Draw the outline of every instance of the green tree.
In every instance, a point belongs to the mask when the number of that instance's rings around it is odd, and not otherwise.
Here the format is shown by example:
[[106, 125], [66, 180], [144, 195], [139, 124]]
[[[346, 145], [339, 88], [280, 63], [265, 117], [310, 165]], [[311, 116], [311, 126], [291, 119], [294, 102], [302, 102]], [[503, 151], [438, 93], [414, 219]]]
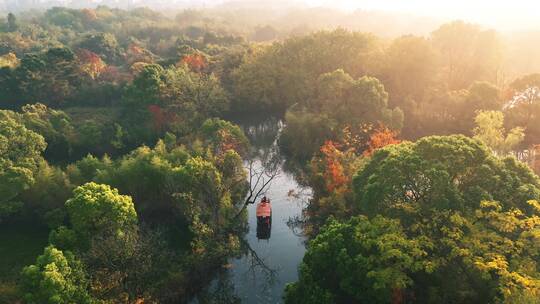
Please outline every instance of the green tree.
[[63, 252], [52, 246], [49, 246], [44, 249], [44, 253], [36, 259], [36, 264], [25, 267], [22, 272], [22, 289], [26, 302], [30, 304], [64, 304], [77, 303], [86, 304], [95, 303], [88, 293], [89, 284], [81, 262], [77, 260], [73, 254], [69, 251]]
[[147, 230], [141, 231], [137, 224], [137, 215], [131, 197], [119, 194], [117, 190], [107, 185], [98, 184], [91, 182], [77, 188], [73, 192], [73, 197], [66, 202], [69, 227], [61, 226], [52, 231], [49, 238], [51, 243], [58, 248], [71, 249], [82, 262], [90, 280], [90, 289], [93, 297], [108, 302], [122, 299], [131, 302], [144, 298], [154, 291], [161, 282], [166, 280], [164, 260], [170, 265], [173, 261], [169, 259], [170, 251], [162, 240], [156, 239], [157, 234]]
[[62, 168], [49, 165], [46, 161], [41, 160], [34, 175], [34, 182], [31, 187], [21, 193], [20, 198], [24, 205], [25, 215], [34, 215], [46, 223], [52, 228], [56, 228], [64, 223], [66, 212], [64, 206], [65, 201], [69, 198], [73, 190], [73, 186]]
[[[132, 84], [128, 86], [124, 95], [125, 104], [138, 106], [139, 114], [151, 119], [155, 131], [162, 133], [169, 131], [182, 135], [190, 133], [194, 127], [203, 123], [207, 118], [219, 116], [228, 110], [229, 100], [226, 93], [215, 76], [192, 72], [186, 65], [164, 69], [159, 65], [153, 64], [144, 67]], [[130, 113], [134, 109], [130, 108]]]
[[46, 144], [42, 136], [34, 132], [27, 129], [24, 125], [12, 118], [9, 111], [0, 111], [0, 218], [8, 215], [17, 211], [23, 204], [17, 200], [20, 193], [24, 190], [29, 188], [34, 182], [34, 175], [37, 170], [39, 162], [42, 160], [41, 154], [45, 150]]
[[[389, 212], [399, 212], [391, 207], [401, 202], [420, 207], [442, 209], [454, 208], [465, 211], [475, 208], [484, 199], [492, 199], [503, 202], [509, 206], [525, 208], [527, 199], [537, 199], [539, 182], [538, 178], [523, 164], [517, 162], [514, 158], [498, 159], [480, 142], [464, 136], [434, 136], [423, 138], [415, 143], [406, 143], [390, 146], [377, 151], [367, 165], [354, 179], [354, 190], [357, 195], [357, 208], [368, 214], [385, 214]], [[523, 187], [523, 191], [515, 191], [518, 187]]]
[[82, 25], [82, 21], [77, 14], [77, 10], [63, 7], [53, 7], [45, 12], [44, 17], [44, 21], [50, 24], [65, 28], [69, 28], [75, 30], [82, 30], [83, 26]]
[[500, 90], [495, 86], [487, 82], [474, 82], [467, 90], [466, 96], [461, 100], [462, 104], [455, 105], [454, 115], [457, 119], [459, 133], [468, 134], [474, 125], [476, 114], [477, 116], [478, 111], [498, 111], [502, 109], [502, 103]]
[[[173, 200], [171, 196], [183, 186], [182, 181], [178, 178], [180, 168], [182, 167], [190, 156], [184, 149], [178, 148], [170, 152], [166, 148], [164, 143], [160, 141], [156, 145], [154, 149], [144, 146], [137, 149], [126, 155], [117, 161], [114, 165], [107, 167], [102, 164], [96, 159], [87, 158], [85, 163], [78, 164], [79, 169], [84, 169], [80, 165], [89, 166], [85, 170], [80, 172], [86, 172], [84, 175], [98, 182], [110, 185], [131, 196], [137, 204], [137, 210], [141, 215], [152, 214], [160, 214], [164, 219], [174, 215], [169, 211], [171, 211]], [[95, 172], [94, 176], [90, 177], [92, 172]], [[154, 198], [160, 198], [158, 201]]]
[[88, 239], [93, 236], [98, 235], [106, 229], [109, 229], [114, 232], [119, 236], [123, 235], [126, 229], [131, 229], [137, 222], [137, 215], [132, 201], [129, 196], [121, 195], [114, 189], [107, 185], [101, 185], [91, 182], [79, 187], [74, 190], [73, 197], [66, 202], [66, 206], [72, 227], [75, 232]]
[[18, 102], [29, 103], [42, 102], [47, 105], [54, 105], [56, 106], [65, 104], [74, 94], [81, 81], [77, 60], [73, 52], [68, 48], [51, 48], [45, 52], [36, 54], [32, 53], [26, 55], [21, 59], [21, 63], [13, 73], [14, 80], [16, 85], [16, 95], [19, 99]]
[[[219, 154], [213, 155], [214, 143], [209, 142], [207, 146], [199, 140], [195, 140], [193, 147], [194, 151], [190, 153], [185, 147], [167, 147], [164, 142], [160, 140], [153, 149], [144, 146], [121, 158], [111, 165], [107, 165], [94, 158], [89, 157], [73, 166], [70, 170], [74, 176], [82, 179], [89, 178], [100, 183], [108, 184], [133, 197], [138, 212], [142, 217], [159, 215], [160, 221], [166, 222], [171, 221], [177, 223], [189, 223], [190, 212], [191, 208], [206, 215], [203, 219], [205, 223], [222, 227], [228, 224], [229, 216], [234, 213], [236, 206], [242, 202], [239, 198], [245, 194], [245, 186], [244, 182], [245, 175], [240, 155], [232, 148], [218, 149]], [[205, 131], [210, 131], [210, 126], [206, 125]]]
[[279, 144], [282, 152], [295, 158], [302, 161], [307, 161], [312, 157], [314, 153], [318, 151], [326, 139], [334, 138], [338, 124], [326, 114], [317, 114], [305, 111], [290, 111], [286, 113], [285, 118], [287, 125], [279, 139]]
[[81, 185], [94, 180], [94, 179], [100, 171], [104, 171], [112, 166], [112, 161], [106, 155], [101, 159], [95, 157], [89, 154], [80, 160], [72, 164], [68, 165], [66, 172], [68, 175], [71, 182], [76, 185]]
[[221, 86], [219, 80], [215, 76], [192, 72], [184, 65], [177, 68], [168, 68], [163, 75], [165, 84], [161, 91], [162, 102], [166, 107], [167, 110], [175, 114], [182, 121], [201, 124], [208, 118], [221, 116], [229, 109], [229, 99], [226, 93]]
[[159, 95], [160, 89], [163, 85], [163, 77], [162, 77], [164, 70], [159, 64], [150, 64], [143, 67], [143, 70], [139, 73], [132, 83], [127, 88], [124, 97], [125, 102], [131, 104], [138, 106], [142, 106], [154, 104], [160, 104]]
[[356, 80], [342, 70], [337, 70], [333, 72], [321, 75], [318, 80], [316, 93], [313, 98], [307, 101], [305, 107], [298, 106], [300, 110], [291, 109], [286, 115], [286, 126], [280, 139], [280, 145], [286, 153], [293, 156], [299, 160], [307, 160], [315, 154], [326, 140], [335, 140], [339, 131], [348, 126], [356, 127], [362, 125], [376, 124], [381, 123], [394, 130], [400, 130], [403, 122], [403, 112], [398, 108], [388, 109], [388, 94], [379, 80], [375, 78], [364, 76]]
[[[513, 158], [498, 159], [481, 142], [462, 136], [441, 137], [434, 136], [424, 138], [416, 142], [389, 146], [377, 151], [354, 178], [353, 187], [356, 198], [354, 207], [358, 212], [372, 216], [380, 215], [399, 221], [408, 237], [430, 240], [429, 259], [433, 266], [432, 272], [415, 274], [413, 280], [419, 287], [413, 289], [418, 300], [430, 302], [455, 302], [472, 301], [487, 302], [503, 299], [508, 294], [503, 290], [524, 289], [537, 290], [537, 252], [530, 253], [519, 250], [513, 251], [503, 244], [520, 247], [525, 236], [535, 231], [537, 223], [527, 227], [526, 222], [533, 221], [538, 217], [537, 203], [532, 202], [540, 197], [540, 184], [537, 176], [528, 168]], [[512, 233], [504, 232], [506, 220], [516, 223], [522, 230], [509, 229]], [[497, 220], [484, 218], [482, 214], [493, 208], [498, 213]], [[493, 229], [488, 225], [496, 225], [497, 221], [501, 221], [497, 229]], [[515, 221], [510, 218], [509, 214], [515, 214]], [[525, 277], [521, 282], [518, 276]]]
[[380, 216], [370, 219], [364, 216], [354, 217], [344, 223], [332, 220], [323, 227], [317, 237], [309, 243], [309, 249], [300, 265], [299, 282], [287, 285], [285, 299], [287, 303], [391, 303], [393, 294], [407, 288], [414, 283], [409, 274], [423, 270], [430, 271], [429, 262], [425, 260], [427, 245], [422, 239], [409, 239], [400, 226], [399, 221], [387, 219]]
[[497, 33], [493, 30], [482, 30], [480, 26], [460, 21], [453, 21], [453, 22], [445, 24], [431, 34], [434, 47], [440, 54], [442, 62], [442, 80], [450, 90], [456, 90], [468, 88], [475, 81], [488, 81], [494, 83], [497, 81], [501, 64], [501, 43]]
[[202, 125], [200, 129], [201, 138], [205, 141], [207, 141], [207, 146], [212, 147], [215, 155], [219, 155], [224, 153], [229, 150], [232, 150], [244, 154], [247, 152], [249, 142], [241, 128], [233, 123], [215, 118], [206, 120]]
[[487, 82], [474, 82], [468, 89], [464, 89], [451, 91], [439, 91], [430, 96], [428, 100], [420, 104], [419, 111], [416, 116], [419, 125], [417, 130], [412, 134], [416, 137], [434, 134], [446, 135], [453, 134], [473, 135], [471, 132], [475, 125], [475, 118], [478, 111], [486, 110], [493, 111], [498, 111], [502, 109], [502, 103], [500, 90], [493, 85]]
[[401, 129], [403, 121], [403, 114], [399, 108], [392, 110], [387, 108], [388, 104], [388, 95], [382, 83], [377, 79], [373, 77], [364, 76], [356, 80], [342, 70], [337, 70], [330, 73], [322, 74], [319, 78], [317, 85], [318, 90], [316, 95], [309, 103], [308, 108], [313, 111], [320, 111], [323, 113], [328, 113], [340, 124], [356, 125], [363, 123], [374, 123], [381, 122], [393, 129]]
[[90, 182], [76, 188], [73, 192], [73, 197], [67, 200], [65, 204], [69, 219], [70, 229], [61, 227], [51, 233], [50, 239], [54, 245], [67, 244], [68, 249], [84, 249], [90, 247], [93, 240], [106, 237], [111, 237], [120, 240], [123, 238], [130, 238], [137, 225], [137, 215], [131, 197], [119, 194], [117, 189], [114, 189], [107, 185], [98, 184]]
[[475, 120], [477, 127], [473, 130], [474, 138], [480, 140], [489, 147], [496, 153], [499, 155], [506, 155], [513, 151], [523, 140], [525, 136], [523, 128], [519, 127], [514, 128], [506, 134], [504, 127], [504, 113], [497, 111], [482, 111], [477, 114]]
[[540, 204], [536, 201], [527, 201], [528, 209], [504, 209], [501, 203], [490, 201], [481, 201], [470, 218], [457, 210], [448, 213], [442, 212], [422, 222], [409, 222], [378, 215], [370, 219], [364, 216], [354, 217], [345, 222], [330, 220], [315, 239], [311, 241], [300, 267], [299, 281], [286, 287], [285, 303], [393, 303], [407, 301], [418, 301], [424, 303], [456, 302], [461, 304], [472, 300], [480, 302], [527, 303], [540, 294], [540, 285], [538, 279], [539, 253], [537, 237], [532, 237], [540, 226]]
[[352, 184], [353, 198], [342, 187], [329, 193], [316, 189], [315, 208], [308, 208], [309, 219], [319, 223], [321, 216], [336, 216], [342, 220], [331, 220], [310, 243], [300, 270], [299, 282], [287, 286], [286, 297], [287, 303], [392, 303], [413, 301], [423, 303], [462, 303], [471, 302], [494, 303], [519, 303], [540, 294], [539, 274], [540, 254], [537, 235], [540, 224], [540, 181], [527, 166], [518, 162], [513, 158], [498, 158], [479, 141], [461, 135], [425, 137], [414, 143], [408, 142], [392, 145], [376, 150], [370, 157], [360, 159], [349, 165], [358, 170]]
[[120, 58], [121, 54], [121, 50], [117, 40], [113, 33], [97, 33], [95, 34], [90, 34], [86, 35], [78, 45], [79, 48], [86, 49], [91, 51], [97, 54], [102, 58], [109, 64], [118, 62]]
[[508, 125], [514, 127], [519, 126], [525, 128], [525, 137], [524, 144], [527, 146], [531, 146], [540, 143], [540, 129], [535, 122], [540, 116], [540, 74], [530, 74], [516, 80], [510, 84], [510, 99], [504, 104], [504, 109]]
[[282, 42], [276, 42], [272, 46], [253, 52], [251, 56], [247, 56], [244, 61], [234, 73], [234, 87], [233, 91], [236, 98], [232, 106], [235, 111], [254, 112], [264, 110], [283, 112], [290, 106], [296, 103], [301, 103], [309, 99], [315, 91], [317, 80], [321, 74], [328, 73], [339, 69], [343, 69], [356, 78], [367, 74], [372, 68], [372, 60], [376, 53], [376, 39], [370, 35], [338, 29], [334, 31], [322, 31], [307, 36], [290, 38]]
[[410, 97], [418, 101], [422, 101], [427, 89], [432, 86], [434, 81], [433, 77], [436, 72], [436, 63], [437, 57], [432, 45], [426, 38], [408, 35], [400, 37], [394, 40], [385, 52], [381, 79], [390, 95], [391, 104], [394, 106], [401, 106], [400, 101], [405, 98]]
[[384, 84], [389, 96], [389, 106], [394, 107], [398, 107], [404, 111], [404, 121], [402, 134], [407, 137], [415, 137], [422, 128], [421, 124], [424, 119], [419, 114], [419, 109], [428, 99], [431, 92], [436, 83], [437, 65], [437, 54], [429, 40], [422, 37], [408, 35], [394, 39], [385, 51], [382, 57], [381, 67], [377, 71], [376, 75]]
[[43, 136], [47, 144], [47, 148], [44, 153], [44, 157], [50, 161], [60, 161], [69, 159], [73, 143], [75, 139], [76, 133], [72, 124], [71, 118], [63, 111], [50, 108], [45, 105], [40, 103], [29, 105], [22, 106], [21, 118], [27, 128]]

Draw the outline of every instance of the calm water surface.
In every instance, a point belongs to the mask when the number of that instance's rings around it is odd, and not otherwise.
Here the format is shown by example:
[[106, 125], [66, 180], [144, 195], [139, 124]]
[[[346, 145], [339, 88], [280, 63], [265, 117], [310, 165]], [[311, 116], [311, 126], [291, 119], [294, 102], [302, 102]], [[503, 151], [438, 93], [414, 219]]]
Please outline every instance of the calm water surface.
[[[297, 280], [297, 268], [305, 253], [304, 238], [287, 225], [287, 221], [292, 217], [300, 215], [302, 207], [302, 199], [292, 198], [287, 195], [290, 190], [299, 191], [303, 190], [290, 174], [282, 172], [271, 185], [267, 195], [272, 201], [272, 208], [273, 212], [271, 236], [269, 240], [257, 240], [256, 229], [255, 205], [250, 205], [248, 210], [249, 216], [249, 232], [246, 237], [249, 244], [265, 265], [260, 265], [260, 261], [249, 255], [232, 261], [231, 279], [234, 284], [236, 293], [243, 303], [281, 303], [284, 288], [286, 284]], [[309, 194], [304, 193], [304, 197]]]
[[[297, 270], [305, 252], [304, 238], [299, 230], [289, 226], [287, 222], [295, 217], [300, 216], [304, 205], [311, 194], [311, 190], [299, 185], [292, 174], [285, 172], [281, 166], [279, 174], [272, 182], [266, 194], [271, 200], [273, 213], [272, 220], [271, 237], [267, 240], [257, 240], [256, 227], [255, 205], [249, 205], [248, 212], [249, 231], [245, 237], [250, 248], [245, 256], [238, 258], [231, 259], [229, 268], [214, 281], [205, 292], [205, 296], [200, 296], [192, 303], [281, 303], [284, 290], [286, 284], [297, 280], [298, 274]], [[265, 152], [275, 147], [277, 137], [281, 128], [280, 122], [272, 121], [264, 124], [243, 126], [246, 133], [261, 152]], [[256, 162], [256, 166], [261, 166], [260, 162]]]

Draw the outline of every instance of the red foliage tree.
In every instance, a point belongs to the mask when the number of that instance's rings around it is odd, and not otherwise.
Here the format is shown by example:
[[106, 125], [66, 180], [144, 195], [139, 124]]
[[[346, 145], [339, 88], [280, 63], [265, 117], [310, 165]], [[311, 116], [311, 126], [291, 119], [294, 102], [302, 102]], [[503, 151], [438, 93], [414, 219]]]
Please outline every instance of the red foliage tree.
[[207, 62], [206, 57], [201, 54], [196, 53], [184, 56], [180, 63], [186, 64], [192, 71], [197, 72], [202, 72], [207, 66]]
[[345, 185], [349, 182], [349, 178], [346, 176], [344, 168], [341, 161], [343, 154], [338, 148], [338, 145], [332, 141], [326, 141], [320, 150], [323, 155], [325, 164], [325, 169], [323, 174], [326, 182], [327, 190], [331, 192]]
[[148, 50], [133, 43], [132, 42], [127, 49], [125, 56], [126, 61], [130, 64], [130, 65], [138, 62], [147, 63], [153, 63], [154, 61], [155, 56]]
[[87, 74], [93, 79], [95, 79], [105, 70], [107, 66], [105, 62], [101, 59], [99, 55], [93, 52], [86, 49], [81, 49], [77, 51], [77, 56], [81, 64], [81, 70]]
[[176, 116], [175, 114], [163, 109], [163, 108], [158, 105], [154, 104], [150, 105], [149, 105], [147, 109], [151, 113], [153, 121], [153, 126], [155, 131], [158, 132], [162, 132], [166, 130], [167, 126], [168, 126], [175, 121]]
[[375, 131], [375, 132], [371, 134], [368, 143], [368, 147], [366, 151], [364, 151], [364, 156], [369, 156], [373, 154], [376, 150], [391, 144], [398, 144], [402, 141], [397, 138], [398, 133], [389, 129], [381, 124]]

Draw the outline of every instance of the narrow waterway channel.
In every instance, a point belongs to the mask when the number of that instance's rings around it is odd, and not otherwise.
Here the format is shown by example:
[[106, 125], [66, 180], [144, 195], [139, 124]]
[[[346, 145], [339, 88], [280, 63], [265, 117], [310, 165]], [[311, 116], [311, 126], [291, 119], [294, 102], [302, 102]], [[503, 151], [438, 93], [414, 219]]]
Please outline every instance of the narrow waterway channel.
[[[304, 238], [299, 230], [288, 224], [290, 220], [300, 216], [304, 205], [311, 196], [311, 190], [300, 185], [292, 174], [286, 171], [283, 166], [283, 162], [280, 162], [279, 174], [274, 178], [269, 186], [266, 196], [272, 200], [272, 222], [270, 238], [266, 240], [257, 238], [256, 205], [248, 205], [248, 216], [249, 230], [245, 236], [249, 249], [245, 255], [231, 259], [226, 271], [213, 281], [204, 293], [195, 299], [192, 303], [245, 303], [249, 304], [262, 303], [281, 303], [286, 284], [297, 280], [298, 272], [298, 266], [304, 256], [305, 250]], [[282, 126], [280, 121], [272, 120], [257, 125], [241, 124], [254, 146], [263, 155], [276, 151], [277, 139]], [[254, 164], [258, 169], [262, 166], [260, 159], [256, 158]]]

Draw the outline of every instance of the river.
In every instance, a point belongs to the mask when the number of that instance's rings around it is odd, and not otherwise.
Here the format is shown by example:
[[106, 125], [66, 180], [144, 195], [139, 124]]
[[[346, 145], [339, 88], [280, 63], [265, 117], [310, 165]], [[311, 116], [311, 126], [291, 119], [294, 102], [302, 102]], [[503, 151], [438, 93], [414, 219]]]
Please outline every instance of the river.
[[[273, 179], [266, 193], [272, 204], [272, 222], [270, 239], [266, 240], [257, 238], [257, 222], [255, 214], [255, 204], [247, 207], [249, 230], [245, 236], [246, 241], [250, 248], [244, 256], [230, 259], [228, 267], [199, 295], [192, 302], [193, 304], [214, 303], [244, 303], [248, 304], [263, 303], [281, 303], [286, 284], [298, 280], [298, 266], [304, 256], [305, 250], [304, 238], [299, 230], [288, 224], [290, 220], [300, 216], [304, 205], [311, 196], [310, 189], [302, 186], [298, 183], [293, 175], [285, 170], [281, 160], [277, 177]], [[269, 120], [261, 124], [245, 124], [240, 123], [255, 148], [263, 155], [277, 151], [277, 139], [282, 126], [281, 122], [276, 120]], [[254, 163], [257, 168], [261, 167], [261, 156], [255, 156]]]

